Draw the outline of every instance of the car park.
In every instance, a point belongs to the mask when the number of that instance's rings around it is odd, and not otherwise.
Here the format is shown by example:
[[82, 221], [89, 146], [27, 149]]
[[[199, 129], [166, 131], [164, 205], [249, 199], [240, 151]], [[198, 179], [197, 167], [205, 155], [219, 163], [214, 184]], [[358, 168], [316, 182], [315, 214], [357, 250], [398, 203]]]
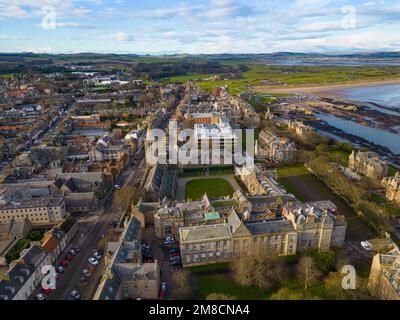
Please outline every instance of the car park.
[[91, 265], [96, 266], [99, 264], [98, 260], [96, 258], [92, 257], [90, 258], [88, 259], [90, 260], [88, 260]]

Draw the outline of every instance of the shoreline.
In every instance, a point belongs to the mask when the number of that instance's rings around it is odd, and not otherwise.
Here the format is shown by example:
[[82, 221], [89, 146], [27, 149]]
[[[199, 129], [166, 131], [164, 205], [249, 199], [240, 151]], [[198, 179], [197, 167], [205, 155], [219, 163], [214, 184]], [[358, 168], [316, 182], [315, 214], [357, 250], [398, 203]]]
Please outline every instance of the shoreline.
[[312, 86], [280, 86], [252, 86], [252, 89], [257, 92], [264, 93], [270, 93], [293, 94], [312, 94], [323, 97], [332, 98], [339, 98], [342, 96], [334, 90], [343, 89], [361, 87], [376, 86], [385, 85], [400, 84], [400, 79], [394, 79], [392, 80], [384, 80], [352, 82], [346, 83], [332, 84]]

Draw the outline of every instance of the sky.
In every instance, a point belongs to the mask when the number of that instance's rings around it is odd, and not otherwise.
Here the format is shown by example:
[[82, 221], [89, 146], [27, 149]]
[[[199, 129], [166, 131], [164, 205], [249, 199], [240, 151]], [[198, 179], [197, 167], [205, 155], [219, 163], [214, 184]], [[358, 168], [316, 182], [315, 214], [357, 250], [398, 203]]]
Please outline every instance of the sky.
[[174, 54], [179, 53], [202, 54], [231, 53], [310, 52], [327, 53], [343, 53], [389, 51], [400, 51], [400, 0], [371, 1], [363, 0], [182, 0], [0, 0], [0, 52], [70, 53], [83, 52], [153, 54]]

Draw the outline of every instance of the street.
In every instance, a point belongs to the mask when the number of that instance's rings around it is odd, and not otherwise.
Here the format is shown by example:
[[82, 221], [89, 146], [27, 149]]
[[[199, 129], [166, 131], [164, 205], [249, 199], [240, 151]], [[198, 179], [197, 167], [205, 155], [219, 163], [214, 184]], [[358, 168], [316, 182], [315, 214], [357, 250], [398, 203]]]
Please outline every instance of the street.
[[[94, 250], [98, 249], [98, 244], [107, 231], [112, 229], [111, 222], [119, 215], [124, 214], [117, 208], [113, 207], [111, 203], [104, 201], [107, 197], [112, 197], [114, 192], [109, 192], [111, 193], [99, 202], [99, 207], [95, 216], [89, 216], [78, 221], [80, 228], [75, 237], [60, 256], [59, 261], [64, 258], [72, 247], [80, 247], [80, 251], [71, 261], [69, 265], [56, 283], [56, 289], [48, 295], [48, 300], [65, 300], [69, 298], [71, 292], [79, 286], [83, 269], [89, 269], [89, 264], [88, 260], [92, 255]], [[131, 166], [129, 165], [121, 175], [119, 182], [121, 187], [135, 184], [138, 180], [143, 172], [144, 158], [144, 153], [142, 150], [134, 159], [135, 165]], [[85, 289], [85, 292], [81, 292], [82, 298], [87, 299], [91, 299], [102, 275], [104, 266], [104, 256], [97, 267], [95, 267]], [[35, 295], [41, 291], [40, 287], [31, 297], [32, 300]]]

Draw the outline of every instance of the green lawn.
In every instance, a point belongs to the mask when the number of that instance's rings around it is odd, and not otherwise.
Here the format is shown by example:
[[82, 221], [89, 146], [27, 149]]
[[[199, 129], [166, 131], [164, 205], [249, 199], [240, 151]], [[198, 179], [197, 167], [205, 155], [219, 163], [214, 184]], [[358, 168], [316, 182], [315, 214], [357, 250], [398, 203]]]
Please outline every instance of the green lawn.
[[212, 293], [221, 293], [234, 296], [242, 300], [264, 300], [273, 292], [252, 287], [243, 287], [239, 285], [233, 280], [232, 276], [228, 273], [229, 274], [204, 275], [196, 276], [197, 282], [197, 298], [202, 300], [206, 298], [206, 296]]
[[210, 198], [219, 198], [222, 196], [231, 196], [235, 192], [229, 182], [223, 179], [201, 179], [189, 181], [186, 185], [186, 199], [196, 200], [200, 199], [206, 192]]
[[[240, 300], [262, 300], [269, 299], [272, 294], [279, 289], [261, 289], [254, 287], [243, 287], [236, 283], [233, 278], [231, 273], [215, 274], [209, 274], [205, 275], [195, 271], [194, 274], [196, 278], [197, 288], [196, 299], [204, 300], [210, 293], [220, 293], [233, 296]], [[304, 284], [300, 280], [289, 278], [282, 284], [282, 287], [287, 287], [291, 291], [302, 295], [305, 299], [312, 297], [322, 299], [329, 299], [329, 296], [322, 282], [318, 281], [314, 281], [306, 292], [304, 289]]]
[[303, 202], [329, 200], [333, 202], [338, 208], [340, 213], [345, 216], [348, 221], [347, 238], [353, 240], [364, 240], [372, 232], [355, 213], [348, 204], [336, 195], [324, 184], [315, 176], [311, 173], [303, 166], [289, 166], [287, 167], [281, 167], [277, 169], [279, 182], [283, 185], [288, 192], [296, 196], [296, 198]]

